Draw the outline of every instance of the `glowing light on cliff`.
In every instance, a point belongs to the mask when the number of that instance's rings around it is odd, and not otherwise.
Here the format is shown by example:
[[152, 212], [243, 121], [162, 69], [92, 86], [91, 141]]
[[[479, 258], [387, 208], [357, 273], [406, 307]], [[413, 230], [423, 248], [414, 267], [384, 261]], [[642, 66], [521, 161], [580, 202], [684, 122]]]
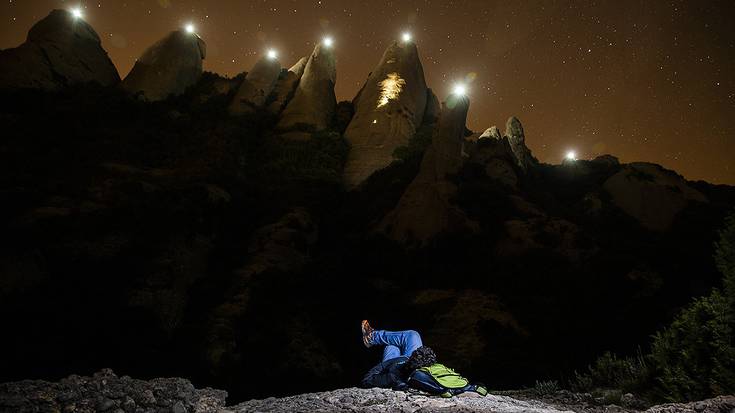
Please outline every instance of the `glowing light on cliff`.
[[328, 36], [323, 38], [322, 43], [325, 46], [329, 48], [332, 47], [334, 42], [332, 38]]
[[460, 83], [454, 85], [452, 92], [455, 95], [459, 96], [463, 96], [467, 94], [467, 89], [465, 85]]
[[193, 24], [189, 23], [185, 25], [185, 29], [187, 33], [193, 33], [195, 32], [195, 28]]
[[267, 52], [267, 57], [270, 59], [276, 59], [277, 57], [277, 51], [273, 49], [269, 49]]
[[83, 17], [83, 14], [80, 8], [74, 8], [70, 10], [70, 11], [74, 18], [79, 19]]
[[575, 151], [568, 151], [565, 157], [568, 160], [573, 161], [577, 160]]
[[402, 41], [406, 43], [411, 41], [412, 37], [410, 33], [409, 32], [406, 32], [402, 33]]
[[398, 73], [393, 72], [388, 74], [386, 78], [379, 83], [381, 92], [377, 106], [379, 108], [387, 104], [391, 100], [397, 99], [401, 92], [403, 87], [406, 83], [406, 81], [400, 77]]

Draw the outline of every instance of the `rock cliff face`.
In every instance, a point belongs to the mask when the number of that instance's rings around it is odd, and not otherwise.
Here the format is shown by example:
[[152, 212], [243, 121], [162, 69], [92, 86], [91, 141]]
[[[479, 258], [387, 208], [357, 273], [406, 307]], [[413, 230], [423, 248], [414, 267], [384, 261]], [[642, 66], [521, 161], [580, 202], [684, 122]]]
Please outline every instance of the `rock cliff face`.
[[179, 95], [198, 81], [202, 73], [202, 62], [206, 55], [206, 44], [198, 35], [180, 30], [171, 33], [148, 48], [136, 62], [130, 73], [126, 76], [122, 83], [123, 88], [133, 94], [140, 92], [145, 99], [151, 101], [163, 100], [172, 95]]
[[469, 161], [482, 165], [488, 177], [490, 177], [513, 189], [517, 189], [519, 178], [519, 167], [508, 137], [501, 137], [498, 128], [494, 126], [485, 131], [479, 138], [473, 147], [469, 157]]
[[508, 139], [512, 150], [516, 158], [518, 165], [524, 173], [530, 168], [539, 163], [532, 155], [530, 151], [525, 144], [525, 136], [522, 125], [518, 119], [514, 117], [510, 117], [506, 123], [506, 130], [505, 135]]
[[415, 43], [394, 42], [386, 50], [380, 62], [373, 71], [353, 102], [356, 111], [344, 135], [351, 147], [344, 173], [345, 184], [349, 188], [357, 186], [374, 172], [387, 166], [393, 161], [393, 153], [397, 147], [406, 145], [422, 121], [426, 107], [427, 91], [423, 70]]
[[267, 98], [272, 92], [281, 73], [281, 67], [280, 62], [276, 59], [263, 56], [256, 63], [253, 67], [247, 74], [245, 79], [238, 90], [229, 108], [230, 114], [238, 114], [250, 112], [255, 108], [263, 106]]
[[476, 224], [469, 220], [463, 211], [451, 203], [457, 191], [457, 185], [451, 181], [450, 175], [457, 173], [463, 162], [461, 152], [469, 101], [466, 97], [460, 97], [451, 95], [443, 105], [439, 124], [430, 146], [424, 155], [418, 174], [408, 187], [395, 208], [383, 220], [381, 227], [390, 238], [408, 245], [424, 246], [440, 233], [448, 233], [477, 228]]
[[277, 82], [274, 88], [273, 95], [273, 100], [268, 106], [268, 111], [273, 114], [279, 114], [287, 103], [292, 97], [295, 90], [304, 72], [308, 59], [307, 57], [303, 57], [284, 74], [282, 73]]
[[701, 193], [688, 185], [681, 176], [656, 164], [638, 162], [628, 164], [604, 183], [603, 187], [612, 198], [613, 203], [644, 226], [650, 229], [659, 231], [668, 229], [677, 214], [691, 201], [706, 202], [707, 198]]
[[336, 98], [334, 92], [334, 86], [336, 82], [336, 59], [332, 48], [318, 44], [310, 56], [292, 99], [286, 105], [276, 126], [277, 132], [310, 131], [319, 131], [328, 128], [333, 120], [336, 108]]
[[0, 52], [0, 88], [33, 88], [51, 90], [79, 83], [93, 82], [106, 86], [113, 85], [121, 81], [117, 70], [102, 47], [99, 37], [92, 27], [81, 18], [76, 18], [65, 10], [53, 10], [49, 15], [35, 24], [29, 32], [25, 43], [18, 47]]

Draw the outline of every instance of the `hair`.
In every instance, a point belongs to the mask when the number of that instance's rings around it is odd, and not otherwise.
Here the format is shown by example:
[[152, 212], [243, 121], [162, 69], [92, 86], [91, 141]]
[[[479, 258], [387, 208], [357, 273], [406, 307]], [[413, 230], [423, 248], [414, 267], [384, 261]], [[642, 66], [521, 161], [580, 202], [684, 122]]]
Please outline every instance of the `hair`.
[[420, 368], [429, 366], [437, 362], [436, 355], [430, 347], [426, 346], [421, 346], [414, 351], [404, 365], [405, 372], [409, 374], [416, 370]]

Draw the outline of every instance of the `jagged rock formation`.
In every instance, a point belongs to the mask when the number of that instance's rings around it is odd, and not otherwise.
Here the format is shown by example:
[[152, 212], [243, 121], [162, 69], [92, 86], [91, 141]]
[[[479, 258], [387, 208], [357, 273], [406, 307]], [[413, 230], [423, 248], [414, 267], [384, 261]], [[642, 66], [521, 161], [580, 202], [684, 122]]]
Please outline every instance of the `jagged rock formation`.
[[489, 128], [480, 136], [470, 152], [469, 161], [482, 165], [486, 175], [511, 188], [516, 189], [519, 181], [518, 172], [518, 163], [511, 146], [508, 137], [501, 137], [498, 128], [494, 126]]
[[422, 160], [419, 172], [403, 194], [394, 210], [384, 218], [381, 227], [390, 238], [411, 246], [422, 246], [441, 233], [448, 233], [477, 228], [477, 224], [469, 220], [461, 209], [451, 203], [458, 187], [450, 180], [450, 176], [458, 171], [462, 163], [461, 151], [469, 102], [468, 98], [451, 95], [443, 105], [438, 127], [432, 141]]
[[505, 135], [508, 139], [512, 150], [516, 158], [517, 164], [525, 174], [531, 166], [538, 164], [538, 161], [532, 156], [531, 151], [525, 146], [525, 137], [522, 125], [518, 119], [514, 117], [510, 117], [506, 123], [506, 130]]
[[230, 114], [240, 114], [250, 112], [255, 108], [263, 106], [267, 98], [273, 90], [281, 72], [281, 67], [280, 63], [277, 59], [263, 56], [256, 63], [253, 67], [247, 74], [243, 82], [235, 95], [229, 108]]
[[669, 228], [677, 214], [687, 206], [690, 201], [707, 202], [707, 198], [702, 193], [688, 185], [683, 177], [656, 164], [638, 162], [625, 165], [621, 170], [606, 180], [603, 185], [604, 190], [610, 195], [614, 204], [646, 227], [653, 230], [662, 231]]
[[29, 31], [26, 42], [16, 48], [0, 51], [0, 88], [34, 88], [52, 90], [79, 83], [93, 82], [106, 86], [113, 85], [121, 81], [118, 72], [102, 46], [98, 35], [88, 23], [65, 10], [53, 10], [49, 15], [35, 24]]
[[393, 161], [393, 153], [397, 147], [406, 145], [422, 121], [427, 101], [427, 90], [422, 66], [415, 43], [405, 43], [393, 42], [386, 50], [378, 65], [371, 73], [365, 84], [353, 101], [356, 112], [343, 136], [352, 145], [344, 170], [345, 185], [349, 188], [357, 186], [377, 170], [384, 168]]
[[134, 379], [127, 376], [119, 377], [107, 368], [89, 377], [73, 375], [54, 383], [40, 380], [29, 380], [0, 384], [0, 412], [100, 412], [104, 411], [119, 412], [154, 413], [163, 411], [175, 413], [195, 412], [200, 413], [218, 413], [225, 405], [227, 392], [210, 388], [196, 389], [188, 380], [180, 378], [158, 378], [147, 381]]
[[267, 110], [273, 114], [279, 114], [292, 96], [304, 72], [308, 59], [307, 57], [302, 57], [299, 61], [290, 68], [285, 74], [281, 72], [281, 75], [277, 81], [273, 91], [273, 101], [267, 106]]
[[333, 49], [322, 45], [318, 44], [310, 56], [293, 97], [284, 109], [275, 129], [280, 133], [297, 132], [287, 135], [297, 139], [304, 137], [303, 132], [321, 131], [328, 128], [332, 122], [337, 104], [334, 92], [334, 86], [336, 82], [336, 61]]
[[179, 95], [199, 80], [202, 73], [202, 62], [206, 55], [206, 44], [198, 35], [181, 30], [172, 32], [168, 35], [148, 48], [136, 62], [130, 73], [126, 76], [122, 83], [123, 88], [133, 94], [140, 92], [143, 98], [150, 101], [162, 100], [172, 95]]
[[224, 356], [231, 356], [236, 350], [235, 333], [237, 320], [244, 314], [250, 299], [250, 287], [259, 275], [274, 271], [283, 273], [298, 272], [309, 260], [309, 249], [318, 239], [318, 229], [309, 214], [304, 209], [295, 209], [284, 216], [277, 222], [257, 230], [248, 248], [249, 262], [242, 268], [235, 272], [227, 295], [228, 299], [215, 309], [211, 318], [206, 357], [210, 366], [216, 371], [220, 367]]

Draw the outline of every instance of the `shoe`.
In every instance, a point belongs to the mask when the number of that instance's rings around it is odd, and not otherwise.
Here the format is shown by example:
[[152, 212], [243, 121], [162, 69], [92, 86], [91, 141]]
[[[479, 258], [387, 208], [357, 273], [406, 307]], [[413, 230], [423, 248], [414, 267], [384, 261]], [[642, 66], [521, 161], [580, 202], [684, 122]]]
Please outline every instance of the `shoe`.
[[370, 325], [368, 321], [369, 320], [362, 320], [361, 324], [362, 338], [364, 345], [368, 348], [372, 346], [372, 337], [374, 330]]

